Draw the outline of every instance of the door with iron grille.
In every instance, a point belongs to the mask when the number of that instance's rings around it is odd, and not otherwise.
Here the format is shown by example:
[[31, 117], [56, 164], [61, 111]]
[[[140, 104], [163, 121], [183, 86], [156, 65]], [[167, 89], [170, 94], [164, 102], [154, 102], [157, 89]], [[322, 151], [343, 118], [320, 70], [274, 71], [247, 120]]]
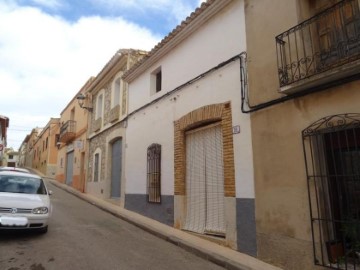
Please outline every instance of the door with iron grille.
[[330, 116], [319, 120], [303, 131], [303, 142], [307, 172], [308, 186], [314, 254], [316, 264], [336, 269], [360, 269], [360, 114], [347, 114]]
[[203, 234], [225, 235], [224, 193], [224, 180], [223, 157], [223, 142], [221, 125], [217, 124], [190, 131], [186, 133], [186, 186], [187, 208], [186, 221], [183, 229]]

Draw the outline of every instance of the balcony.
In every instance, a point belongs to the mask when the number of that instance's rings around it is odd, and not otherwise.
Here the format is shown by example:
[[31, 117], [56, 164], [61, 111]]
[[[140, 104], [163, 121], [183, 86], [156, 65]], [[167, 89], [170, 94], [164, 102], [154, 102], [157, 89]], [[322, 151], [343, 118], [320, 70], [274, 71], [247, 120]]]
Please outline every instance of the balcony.
[[287, 94], [328, 83], [351, 76], [359, 72], [360, 62], [360, 23], [359, 2], [356, 0], [344, 0], [325, 10], [296, 26], [281, 34], [276, 37], [276, 43], [279, 83], [280, 83], [280, 91]]
[[68, 120], [66, 123], [61, 126], [60, 130], [59, 141], [65, 143], [66, 143], [70, 142], [74, 140], [76, 136], [76, 121], [72, 120]]
[[99, 118], [93, 122], [93, 132], [96, 132], [100, 130], [102, 125], [102, 119], [101, 117]]
[[120, 105], [117, 105], [111, 109], [109, 115], [109, 121], [112, 123], [118, 120], [120, 115]]

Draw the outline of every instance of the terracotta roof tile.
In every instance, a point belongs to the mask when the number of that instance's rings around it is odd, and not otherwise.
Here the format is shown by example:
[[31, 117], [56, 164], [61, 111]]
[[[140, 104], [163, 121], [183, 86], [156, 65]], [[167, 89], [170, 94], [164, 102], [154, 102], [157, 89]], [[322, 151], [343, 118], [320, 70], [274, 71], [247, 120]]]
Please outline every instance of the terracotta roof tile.
[[136, 69], [146, 61], [153, 55], [162, 48], [169, 42], [180, 32], [195, 19], [201, 14], [213, 3], [219, 0], [206, 0], [208, 1], [204, 2], [197, 8], [184, 20], [178, 25], [167, 35], [157, 44], [153, 47], [148, 54], [132, 66], [129, 70], [124, 73], [123, 78], [127, 76], [129, 74]]

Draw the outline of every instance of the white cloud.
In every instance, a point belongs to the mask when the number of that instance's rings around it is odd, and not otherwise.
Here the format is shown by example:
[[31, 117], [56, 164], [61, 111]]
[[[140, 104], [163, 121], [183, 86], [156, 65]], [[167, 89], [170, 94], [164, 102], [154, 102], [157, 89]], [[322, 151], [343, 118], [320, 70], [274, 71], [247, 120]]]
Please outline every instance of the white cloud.
[[57, 0], [32, 0], [31, 2], [35, 3], [35, 4], [49, 8], [56, 9], [62, 6], [61, 2]]
[[149, 30], [130, 23], [120, 18], [111, 19], [107, 18], [91, 17], [82, 18], [74, 23], [69, 23], [58, 17], [48, 15], [35, 8], [17, 6], [4, 1], [0, 6], [0, 79], [1, 83], [0, 94], [0, 114], [10, 117], [10, 129], [8, 133], [8, 146], [12, 146], [17, 149], [27, 133], [11, 131], [12, 126], [28, 127], [45, 126], [50, 117], [59, 117], [62, 110], [87, 80], [91, 76], [96, 76], [119, 48], [131, 48], [149, 50], [159, 41], [160, 37], [153, 36]]

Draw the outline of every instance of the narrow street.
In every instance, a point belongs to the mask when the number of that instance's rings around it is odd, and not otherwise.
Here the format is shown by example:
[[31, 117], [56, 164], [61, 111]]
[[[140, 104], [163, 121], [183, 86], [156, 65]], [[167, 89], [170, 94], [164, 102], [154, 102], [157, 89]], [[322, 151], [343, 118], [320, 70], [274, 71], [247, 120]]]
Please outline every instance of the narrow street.
[[222, 269], [221, 267], [200, 258], [172, 244], [154, 236], [72, 195], [48, 183], [48, 188], [53, 191], [52, 199], [53, 207], [53, 214], [47, 234], [40, 234], [32, 232], [0, 232], [0, 270], [49, 270], [53, 269], [62, 270], [83, 270], [148, 269], [169, 269], [174, 270], [179, 269]]

